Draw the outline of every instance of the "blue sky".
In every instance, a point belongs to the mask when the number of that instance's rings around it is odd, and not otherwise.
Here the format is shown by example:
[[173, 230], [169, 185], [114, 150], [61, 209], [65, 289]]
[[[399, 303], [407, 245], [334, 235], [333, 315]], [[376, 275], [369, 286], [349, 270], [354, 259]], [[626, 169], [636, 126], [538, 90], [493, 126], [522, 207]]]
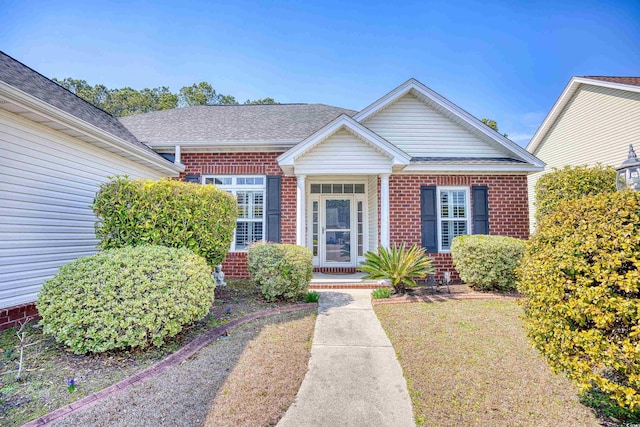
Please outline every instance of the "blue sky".
[[280, 102], [326, 103], [359, 110], [412, 76], [476, 116], [497, 119], [500, 129], [521, 145], [525, 145], [572, 75], [640, 75], [640, 1], [447, 1], [395, 2], [225, 1], [38, 1], [5, 1], [0, 8], [0, 49], [49, 77], [74, 77], [112, 87], [146, 87], [169, 86], [173, 91], [195, 82], [208, 81], [221, 93], [232, 94], [239, 100], [273, 97]]

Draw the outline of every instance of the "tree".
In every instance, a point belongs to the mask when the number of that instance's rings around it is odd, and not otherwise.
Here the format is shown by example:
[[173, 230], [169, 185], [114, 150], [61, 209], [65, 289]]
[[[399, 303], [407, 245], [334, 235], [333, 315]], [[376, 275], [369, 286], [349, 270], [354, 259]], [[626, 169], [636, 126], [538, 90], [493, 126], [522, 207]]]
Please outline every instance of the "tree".
[[[483, 123], [494, 130], [494, 131], [499, 132], [499, 130], [497, 122], [495, 120], [486, 118], [482, 118], [481, 121]], [[507, 133], [503, 134], [504, 137], [508, 137]]]
[[251, 100], [247, 99], [244, 103], [246, 105], [265, 105], [280, 104], [273, 99], [273, 98], [268, 97], [266, 98]]
[[[200, 105], [238, 105], [239, 103], [234, 96], [217, 93], [210, 83], [204, 82], [182, 87], [178, 93], [172, 93], [167, 86], [137, 90], [129, 87], [110, 89], [101, 84], [91, 85], [84, 80], [68, 77], [61, 80], [55, 78], [51, 79], [81, 98], [112, 115], [118, 117], [169, 109]], [[251, 101], [247, 100], [244, 104], [274, 104], [278, 103], [272, 98], [264, 98]]]
[[100, 84], [93, 86], [89, 84], [84, 80], [68, 77], [61, 80], [54, 78], [52, 80], [76, 95], [88, 102], [102, 109], [109, 95], [109, 90], [104, 85]]
[[233, 96], [229, 95], [218, 94], [212, 86], [212, 85], [207, 82], [200, 82], [200, 83], [182, 87], [179, 93], [179, 105], [184, 106], [211, 105], [237, 105], [238, 103]]

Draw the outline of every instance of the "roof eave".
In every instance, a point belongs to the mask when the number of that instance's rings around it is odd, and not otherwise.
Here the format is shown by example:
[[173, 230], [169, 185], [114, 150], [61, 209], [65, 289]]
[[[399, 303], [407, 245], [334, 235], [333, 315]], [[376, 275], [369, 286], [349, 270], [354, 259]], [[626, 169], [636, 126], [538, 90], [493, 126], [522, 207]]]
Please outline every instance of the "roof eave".
[[300, 140], [274, 140], [252, 141], [242, 141], [225, 140], [221, 141], [175, 141], [157, 142], [151, 143], [145, 142], [148, 146], [157, 151], [161, 151], [174, 150], [177, 145], [181, 146], [183, 152], [188, 152], [192, 150], [198, 151], [209, 150], [215, 151], [220, 149], [239, 148], [245, 151], [249, 150], [264, 151], [286, 151], [300, 142]]
[[402, 172], [407, 173], [412, 172], [428, 172], [467, 173], [481, 173], [485, 174], [490, 173], [524, 173], [529, 174], [543, 171], [545, 167], [530, 164], [514, 165], [504, 165], [500, 164], [484, 165], [470, 164], [466, 165], [462, 164], [440, 163], [419, 164], [414, 163], [405, 167]]
[[60, 123], [88, 136], [94, 138], [107, 145], [112, 147], [118, 151], [131, 155], [147, 166], [172, 176], [177, 176], [186, 169], [184, 165], [172, 163], [153, 152], [137, 146], [70, 114], [0, 80], [0, 95], [5, 97], [21, 105], [34, 113], [42, 115], [53, 121]]

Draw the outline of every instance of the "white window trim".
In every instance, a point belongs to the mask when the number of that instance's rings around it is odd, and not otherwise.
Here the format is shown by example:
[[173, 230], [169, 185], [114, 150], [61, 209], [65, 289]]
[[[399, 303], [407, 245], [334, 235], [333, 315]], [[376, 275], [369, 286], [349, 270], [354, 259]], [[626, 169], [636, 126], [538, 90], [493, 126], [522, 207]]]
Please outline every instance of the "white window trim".
[[[470, 187], [466, 186], [436, 186], [437, 212], [437, 225], [438, 247], [438, 253], [450, 253], [451, 249], [442, 249], [442, 221], [443, 219], [441, 215], [441, 198], [440, 196], [442, 191], [465, 191], [465, 197], [466, 219], [467, 224], [466, 228], [468, 236], [471, 230]], [[462, 221], [462, 219], [453, 219], [455, 220]]]
[[[208, 184], [210, 185], [214, 185], [221, 190], [230, 192], [235, 197], [237, 197], [237, 191], [263, 191], [263, 214], [262, 219], [256, 219], [236, 218], [236, 225], [238, 220], [245, 220], [248, 222], [262, 222], [263, 238], [264, 241], [264, 237], [266, 222], [266, 175], [238, 175], [216, 174], [210, 174], [201, 176], [201, 181], [203, 185], [206, 185], [206, 179], [219, 177], [232, 178], [232, 184], [228, 185], [216, 184]], [[238, 178], [263, 178], [263, 184], [241, 185], [236, 184]], [[229, 252], [247, 252], [247, 249], [236, 249], [236, 227], [234, 227], [232, 240]]]

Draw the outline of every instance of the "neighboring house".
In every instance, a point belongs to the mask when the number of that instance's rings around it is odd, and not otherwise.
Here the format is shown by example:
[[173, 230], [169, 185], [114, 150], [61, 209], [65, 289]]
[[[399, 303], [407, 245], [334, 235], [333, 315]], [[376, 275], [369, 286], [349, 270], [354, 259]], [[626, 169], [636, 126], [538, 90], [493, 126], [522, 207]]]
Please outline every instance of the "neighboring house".
[[629, 144], [635, 144], [636, 150], [640, 149], [640, 77], [617, 77], [587, 76], [585, 77], [573, 77], [560, 96], [528, 145], [527, 150], [546, 163], [547, 167], [543, 172], [535, 173], [529, 176], [529, 198], [530, 226], [532, 231], [534, 226], [535, 184], [542, 175], [551, 171], [555, 168], [584, 165], [593, 166], [597, 163], [618, 167], [627, 157]]
[[463, 110], [413, 78], [358, 112], [322, 105], [293, 104], [273, 105], [202, 106], [143, 114], [122, 118], [121, 122], [140, 140], [158, 152], [181, 161], [185, 166], [184, 179], [193, 183], [213, 184], [236, 195], [241, 209], [230, 253], [224, 263], [224, 271], [231, 277], [246, 276], [246, 248], [254, 240], [294, 243], [307, 247], [313, 252], [315, 270], [329, 272], [351, 272], [364, 258], [365, 252], [400, 242], [424, 246], [435, 260], [439, 277], [446, 271], [453, 271], [449, 246], [454, 236], [474, 233], [485, 233], [527, 238], [529, 234], [527, 192], [527, 174], [543, 170], [544, 164], [525, 150], [491, 129]]
[[141, 143], [115, 118], [79, 98], [55, 83], [0, 51], [0, 329], [10, 326], [16, 321], [35, 314], [34, 301], [43, 281], [55, 274], [60, 266], [79, 257], [95, 253], [97, 242], [94, 232], [95, 217], [89, 207], [100, 184], [107, 181], [109, 176], [126, 174], [138, 178], [159, 178], [165, 176], [177, 176], [185, 167], [169, 162]]

